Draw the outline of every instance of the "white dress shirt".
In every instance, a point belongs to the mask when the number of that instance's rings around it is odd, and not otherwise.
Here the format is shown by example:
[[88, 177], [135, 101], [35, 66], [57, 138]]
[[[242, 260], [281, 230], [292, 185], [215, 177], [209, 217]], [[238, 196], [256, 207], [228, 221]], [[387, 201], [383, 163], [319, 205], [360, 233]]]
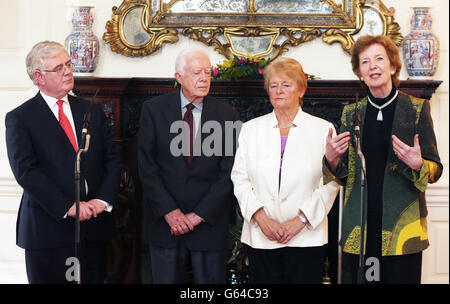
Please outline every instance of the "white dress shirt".
[[194, 125], [194, 140], [197, 135], [199, 131], [201, 119], [201, 115], [203, 106], [203, 100], [199, 102], [193, 102], [189, 101], [183, 94], [181, 89], [180, 91], [182, 115], [183, 118], [187, 110], [186, 106], [190, 103], [191, 103], [195, 106], [192, 110]]
[[[47, 95], [41, 91], [40, 92], [40, 93], [52, 112], [55, 116], [56, 119], [59, 123], [59, 107], [57, 103], [58, 100], [63, 100], [63, 105], [62, 105], [64, 113], [69, 121], [75, 136], [75, 140], [78, 141], [77, 140], [76, 131], [70, 105], [68, 101], [68, 97], [66, 94], [63, 98], [59, 99], [52, 97]], [[97, 200], [103, 203], [107, 207], [105, 211], [110, 212], [111, 212], [112, 208], [112, 205], [102, 200], [98, 199]], [[88, 185], [86, 179], [85, 180], [86, 195], [88, 192]], [[67, 213], [64, 217], [65, 218], [67, 217]], [[78, 142], [77, 142], [77, 146], [78, 146]]]
[[[63, 104], [62, 105], [64, 113], [68, 119], [72, 128], [73, 132], [78, 147], [78, 145], [76, 133], [76, 130], [74, 124], [73, 117], [67, 95], [64, 96], [64, 97], [59, 100], [63, 100]], [[41, 91], [40, 93], [43, 98], [44, 99], [57, 120], [58, 122], [59, 120], [59, 107], [57, 103], [59, 99], [49, 96], [45, 94]]]

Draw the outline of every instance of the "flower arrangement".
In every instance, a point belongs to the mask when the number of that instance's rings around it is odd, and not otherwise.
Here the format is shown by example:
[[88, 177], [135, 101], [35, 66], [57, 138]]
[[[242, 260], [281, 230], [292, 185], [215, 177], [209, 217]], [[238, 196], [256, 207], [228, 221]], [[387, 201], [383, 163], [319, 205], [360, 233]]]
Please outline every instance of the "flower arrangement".
[[219, 78], [224, 79], [234, 80], [245, 77], [256, 78], [261, 78], [264, 72], [264, 68], [270, 63], [270, 59], [259, 58], [255, 58], [248, 54], [248, 59], [243, 57], [239, 58], [234, 55], [234, 56], [223, 62], [223, 64], [217, 64], [217, 66], [212, 68], [212, 76], [215, 80]]
[[[224, 61], [223, 64], [219, 64], [211, 69], [211, 74], [214, 79], [223, 79], [236, 80], [243, 77], [259, 79], [263, 77], [264, 69], [270, 62], [270, 58], [266, 59], [257, 57], [252, 57], [249, 53], [247, 58], [242, 57], [240, 58], [234, 55], [230, 58]], [[308, 79], [318, 79], [316, 76], [309, 74], [304, 73]]]

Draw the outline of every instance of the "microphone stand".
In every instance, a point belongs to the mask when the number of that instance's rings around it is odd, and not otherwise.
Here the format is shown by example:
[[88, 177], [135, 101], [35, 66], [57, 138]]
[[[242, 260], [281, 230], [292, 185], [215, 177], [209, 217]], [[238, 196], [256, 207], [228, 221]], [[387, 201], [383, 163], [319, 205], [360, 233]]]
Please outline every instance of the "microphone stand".
[[359, 260], [357, 282], [359, 284], [364, 284], [364, 264], [365, 232], [367, 207], [366, 200], [366, 165], [365, 158], [362, 152], [361, 145], [360, 132], [359, 119], [358, 123], [355, 127], [355, 138], [357, 150], [357, 155], [361, 161], [361, 218], [360, 247]]
[[[75, 226], [76, 224], [75, 233], [75, 256], [79, 262], [80, 237], [80, 220], [79, 216], [80, 194], [80, 177], [81, 173], [80, 166], [80, 162], [81, 154], [87, 152], [89, 148], [91, 135], [87, 133], [86, 135], [85, 143], [84, 148], [78, 150], [76, 154], [75, 176], [76, 192], [75, 190], [76, 200], [76, 209]], [[80, 271], [82, 265], [78, 264], [77, 271], [77, 284], [81, 284], [81, 275]], [[85, 130], [83, 128], [83, 133]], [[87, 128], [86, 131], [87, 132]]]
[[[85, 115], [85, 119], [82, 131], [82, 142], [83, 148], [79, 148], [76, 154], [75, 167], [75, 196], [76, 200], [75, 231], [75, 256], [77, 260], [78, 264], [76, 278], [77, 284], [81, 284], [81, 265], [79, 261], [80, 241], [80, 219], [79, 215], [80, 201], [80, 192], [81, 170], [80, 166], [81, 158], [81, 154], [86, 153], [89, 149], [91, 136], [89, 133], [89, 125], [91, 117], [91, 112], [93, 101], [91, 101], [88, 110], [87, 114]], [[94, 101], [99, 91], [98, 88], [94, 96]]]
[[[342, 226], [344, 202], [344, 188], [343, 186], [339, 186], [339, 207], [338, 228], [338, 240], [341, 240], [342, 232]], [[341, 246], [338, 241], [338, 255], [337, 276], [337, 284], [342, 284], [342, 246]]]

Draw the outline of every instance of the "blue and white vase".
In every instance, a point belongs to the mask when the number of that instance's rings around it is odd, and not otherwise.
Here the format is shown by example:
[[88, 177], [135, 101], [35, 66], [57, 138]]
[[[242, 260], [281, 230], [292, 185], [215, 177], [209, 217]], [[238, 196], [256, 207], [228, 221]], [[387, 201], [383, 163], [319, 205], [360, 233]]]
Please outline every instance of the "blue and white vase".
[[92, 30], [92, 25], [94, 21], [92, 14], [90, 12], [92, 6], [81, 6], [75, 8], [72, 19], [73, 31], [65, 40], [65, 47], [71, 59], [73, 68], [72, 69], [75, 76], [91, 76], [95, 69], [98, 61], [99, 51], [99, 39], [94, 34]]
[[430, 7], [413, 7], [414, 13], [411, 19], [411, 33], [404, 38], [403, 47], [404, 62], [410, 79], [431, 79], [435, 72], [436, 71], [439, 59], [439, 42], [436, 36], [432, 35], [432, 18], [429, 12]]

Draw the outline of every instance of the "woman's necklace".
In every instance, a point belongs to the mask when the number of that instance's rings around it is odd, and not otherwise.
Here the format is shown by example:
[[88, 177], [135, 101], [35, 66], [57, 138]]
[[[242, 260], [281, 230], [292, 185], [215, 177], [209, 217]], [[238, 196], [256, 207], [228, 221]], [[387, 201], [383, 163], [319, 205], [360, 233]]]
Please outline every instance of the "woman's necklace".
[[285, 126], [280, 126], [278, 123], [276, 126], [277, 128], [282, 129], [287, 129], [295, 126], [295, 124], [293, 123], [289, 124], [291, 125]]
[[374, 107], [378, 109], [377, 121], [383, 121], [383, 117], [382, 112], [381, 110], [386, 107], [391, 103], [394, 101], [398, 94], [398, 91], [396, 91], [393, 97], [388, 101], [381, 106], [376, 105], [375, 103], [371, 101], [370, 97], [368, 95], [368, 100], [370, 104]]

